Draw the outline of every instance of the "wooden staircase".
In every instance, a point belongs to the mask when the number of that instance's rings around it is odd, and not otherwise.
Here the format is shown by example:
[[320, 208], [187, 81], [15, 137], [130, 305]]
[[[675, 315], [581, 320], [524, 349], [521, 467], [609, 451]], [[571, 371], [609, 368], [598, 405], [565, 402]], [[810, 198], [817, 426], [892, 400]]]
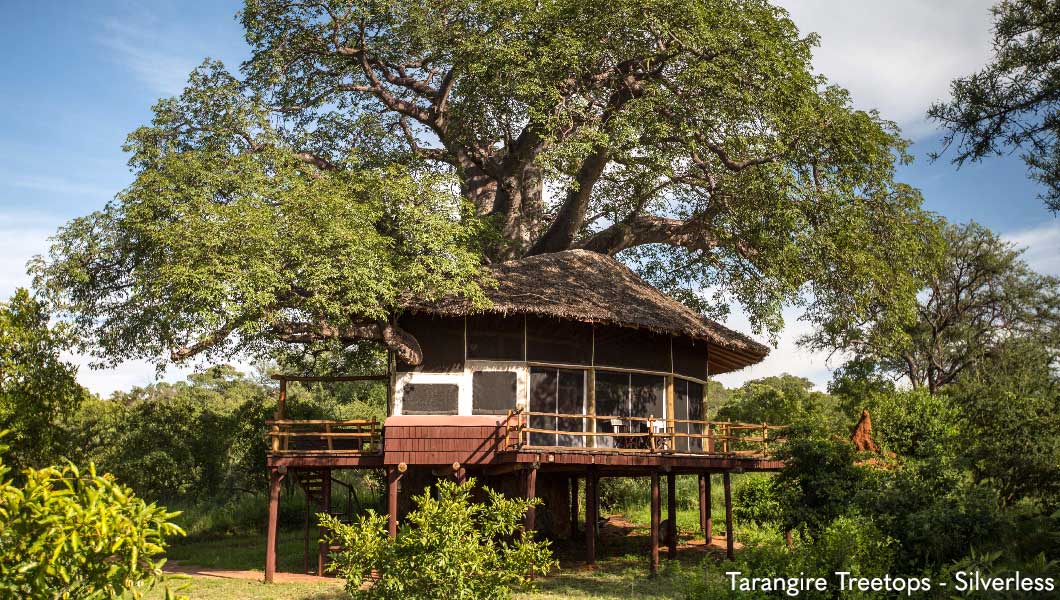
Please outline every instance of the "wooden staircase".
[[[315, 520], [314, 515], [322, 513], [338, 518], [343, 522], [350, 522], [353, 515], [353, 505], [357, 495], [349, 485], [332, 477], [330, 468], [311, 468], [294, 470], [295, 478], [305, 495], [306, 499], [305, 529], [303, 563], [303, 572], [310, 573], [309, 564], [310, 528]], [[318, 547], [315, 575], [324, 575], [329, 553], [343, 550], [341, 546], [331, 545], [321, 542]], [[334, 511], [332, 505], [332, 487], [334, 483], [346, 488], [347, 498], [346, 511]]]

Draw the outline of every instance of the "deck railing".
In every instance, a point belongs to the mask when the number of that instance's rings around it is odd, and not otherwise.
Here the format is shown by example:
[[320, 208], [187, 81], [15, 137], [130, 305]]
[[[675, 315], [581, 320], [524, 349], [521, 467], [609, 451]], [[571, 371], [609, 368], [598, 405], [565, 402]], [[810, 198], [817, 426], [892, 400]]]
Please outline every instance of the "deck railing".
[[333, 452], [367, 454], [380, 454], [383, 450], [383, 426], [376, 419], [369, 420], [272, 420], [267, 422], [271, 451], [275, 453], [298, 452]]
[[[756, 424], [734, 422], [623, 416], [571, 414], [522, 411], [511, 411], [504, 423], [503, 448], [509, 450], [528, 448], [558, 448], [563, 450], [687, 454], [708, 454], [738, 456], [769, 456], [775, 443], [783, 439], [787, 427], [764, 423]], [[532, 426], [535, 420], [551, 421], [551, 426]], [[562, 422], [567, 427], [562, 429], [557, 426]]]

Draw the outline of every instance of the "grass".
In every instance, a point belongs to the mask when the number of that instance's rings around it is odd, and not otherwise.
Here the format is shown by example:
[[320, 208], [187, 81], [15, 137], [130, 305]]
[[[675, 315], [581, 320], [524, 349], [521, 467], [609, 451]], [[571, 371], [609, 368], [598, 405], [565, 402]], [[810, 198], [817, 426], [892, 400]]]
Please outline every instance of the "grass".
[[[615, 482], [611, 510], [622, 514], [633, 527], [603, 536], [598, 546], [598, 567], [588, 571], [581, 562], [584, 550], [580, 542], [558, 544], [555, 549], [562, 568], [546, 577], [539, 578], [536, 591], [516, 594], [517, 600], [557, 600], [565, 598], [601, 600], [658, 599], [682, 597], [688, 580], [687, 571], [698, 567], [706, 554], [701, 550], [683, 549], [675, 561], [664, 561], [660, 576], [648, 578], [647, 525], [650, 520], [647, 481], [627, 482]], [[261, 496], [249, 496], [219, 504], [176, 507], [185, 511], [177, 520], [188, 532], [188, 538], [175, 540], [167, 554], [171, 562], [221, 570], [260, 571], [264, 563], [264, 537], [265, 503]], [[209, 578], [196, 576], [175, 580], [169, 586], [195, 600], [247, 599], [256, 600], [330, 600], [348, 597], [338, 581], [264, 584], [259, 580]], [[279, 572], [302, 572], [304, 503], [300, 494], [291, 493], [281, 501], [282, 512], [277, 559]], [[694, 502], [698, 495], [696, 477], [678, 477], [677, 524], [683, 539], [700, 535], [698, 509]], [[724, 503], [720, 478], [716, 478], [712, 490], [712, 502], [716, 536], [724, 532]], [[311, 531], [310, 564], [315, 564], [315, 531]], [[163, 600], [164, 591], [156, 590], [146, 596], [146, 600]], [[662, 506], [665, 519], [666, 493], [664, 484]], [[343, 499], [336, 497], [332, 505], [341, 506]], [[734, 485], [738, 487], [742, 478], [734, 478]]]

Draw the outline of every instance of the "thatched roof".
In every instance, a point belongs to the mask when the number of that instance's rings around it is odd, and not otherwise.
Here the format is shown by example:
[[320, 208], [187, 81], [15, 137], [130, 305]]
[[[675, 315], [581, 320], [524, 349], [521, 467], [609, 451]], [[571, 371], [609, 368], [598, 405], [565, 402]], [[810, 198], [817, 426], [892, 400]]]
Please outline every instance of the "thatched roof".
[[[768, 354], [768, 348], [699, 314], [650, 285], [623, 264], [606, 255], [582, 250], [570, 250], [562, 252], [538, 255], [489, 267], [498, 287], [485, 290], [493, 305], [484, 312], [504, 314], [531, 314], [650, 330], [654, 332], [708, 341], [711, 373], [728, 372], [759, 362]], [[429, 305], [409, 306], [413, 311], [453, 316], [477, 312], [462, 298], [451, 297]]]

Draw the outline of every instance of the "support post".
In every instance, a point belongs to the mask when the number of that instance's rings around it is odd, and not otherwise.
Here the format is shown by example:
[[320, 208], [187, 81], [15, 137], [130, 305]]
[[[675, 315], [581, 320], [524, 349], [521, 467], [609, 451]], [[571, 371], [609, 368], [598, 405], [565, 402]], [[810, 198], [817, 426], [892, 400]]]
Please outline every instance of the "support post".
[[709, 546], [712, 542], [713, 532], [711, 482], [711, 473], [700, 474], [699, 482], [700, 531], [704, 534], [705, 543]]
[[667, 520], [668, 524], [666, 533], [668, 546], [668, 559], [672, 560], [676, 559], [677, 551], [676, 499], [676, 478], [675, 473], [671, 472], [667, 474]]
[[576, 536], [578, 528], [579, 485], [579, 481], [577, 477], [570, 477], [570, 534], [572, 540]]
[[661, 512], [660, 499], [660, 477], [658, 472], [652, 472], [651, 477], [650, 533], [650, 574], [653, 576], [657, 575], [659, 564], [659, 533]]
[[729, 560], [734, 560], [734, 537], [731, 488], [730, 474], [727, 470], [723, 475], [724, 498], [726, 515], [725, 514], [726, 526], [726, 555]]
[[266, 583], [273, 583], [276, 568], [276, 554], [278, 526], [278, 513], [281, 485], [285, 474], [280, 472], [280, 469], [271, 469], [270, 474], [270, 481], [268, 515], [266, 551], [265, 578]]
[[[536, 483], [538, 467], [535, 462], [527, 472], [526, 479], [526, 499], [531, 500], [536, 499]], [[527, 511], [524, 522], [524, 529], [529, 532], [534, 530], [536, 525], [536, 506], [530, 506]]]
[[388, 533], [391, 538], [396, 538], [398, 526], [397, 516], [398, 508], [398, 490], [400, 474], [397, 468], [393, 467], [388, 467], [387, 501], [388, 523]]
[[598, 510], [598, 477], [595, 467], [590, 467], [586, 481], [586, 508], [585, 525], [586, 547], [586, 562], [588, 566], [595, 566], [596, 562], [596, 546], [597, 528], [599, 519]]
[[[323, 472], [321, 494], [321, 512], [325, 514], [331, 514], [331, 469], [325, 469]], [[328, 542], [320, 541], [318, 548], [318, 555], [317, 576], [324, 576], [325, 570], [329, 546]]]

